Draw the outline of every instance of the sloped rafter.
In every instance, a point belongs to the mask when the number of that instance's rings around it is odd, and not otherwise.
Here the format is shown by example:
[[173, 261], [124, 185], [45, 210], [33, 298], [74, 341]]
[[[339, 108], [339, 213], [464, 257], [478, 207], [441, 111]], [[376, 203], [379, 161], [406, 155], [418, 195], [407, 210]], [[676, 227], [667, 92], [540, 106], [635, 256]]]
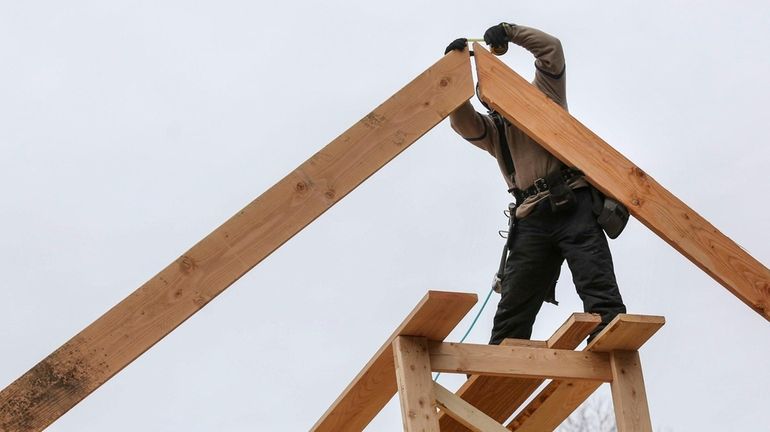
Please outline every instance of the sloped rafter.
[[770, 321], [770, 270], [750, 255], [634, 164], [477, 43], [474, 48], [479, 85], [487, 103], [564, 163], [582, 170], [591, 184], [623, 203], [636, 218], [764, 318]]
[[453, 52], [443, 58], [206, 237], [166, 268], [6, 388], [0, 392], [0, 429], [7, 432], [40, 430], [49, 425], [173, 330], [270, 254], [442, 120], [457, 107], [472, 96], [474, 90], [468, 53]]

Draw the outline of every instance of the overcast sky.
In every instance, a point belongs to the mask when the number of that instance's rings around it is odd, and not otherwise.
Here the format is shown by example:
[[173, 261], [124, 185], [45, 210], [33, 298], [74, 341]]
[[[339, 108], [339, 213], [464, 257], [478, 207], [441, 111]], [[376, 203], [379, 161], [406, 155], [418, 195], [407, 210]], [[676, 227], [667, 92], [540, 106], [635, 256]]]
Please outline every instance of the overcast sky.
[[[5, 285], [0, 291], [0, 389], [12, 382], [441, 57], [446, 44], [458, 37], [481, 37], [486, 28], [503, 20], [539, 28], [561, 38], [567, 57], [568, 97], [571, 113], [766, 265], [770, 262], [767, 167], [770, 162], [770, 1], [452, 1], [326, 2], [168, 1], [0, 1], [0, 266]], [[296, 431], [310, 428], [428, 289], [474, 292], [484, 299], [498, 261], [507, 195], [494, 159], [455, 136], [446, 120], [162, 341], [57, 421], [51, 431]], [[633, 220], [621, 238], [611, 242], [619, 283], [630, 313], [665, 315], [668, 323], [641, 351], [652, 419], [657, 431], [768, 431], [770, 324], [639, 223]], [[532, 337], [546, 339], [580, 304], [566, 268], [558, 287], [560, 307], [544, 306]], [[533, 74], [532, 55], [513, 46], [502, 59], [529, 79]], [[367, 430], [392, 431], [402, 427], [398, 407], [392, 402]], [[490, 304], [467, 341], [486, 344], [495, 307]], [[470, 315], [448, 339], [457, 341], [470, 325]], [[461, 380], [442, 374], [441, 383], [455, 389]]]

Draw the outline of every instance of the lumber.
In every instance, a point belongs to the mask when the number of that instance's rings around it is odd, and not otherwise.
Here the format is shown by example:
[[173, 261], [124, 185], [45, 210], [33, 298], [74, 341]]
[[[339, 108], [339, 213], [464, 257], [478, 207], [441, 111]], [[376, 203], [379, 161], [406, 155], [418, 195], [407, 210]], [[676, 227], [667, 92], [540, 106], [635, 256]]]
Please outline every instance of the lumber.
[[[599, 387], [601, 383], [585, 381], [565, 380], [554, 380], [545, 387], [507, 426], [509, 430], [521, 432], [532, 432], [553, 431]], [[585, 351], [610, 353], [617, 349], [628, 350], [637, 350], [649, 340], [665, 323], [665, 317], [625, 314], [620, 314], [586, 347]]]
[[770, 270], [735, 243], [629, 160], [486, 50], [476, 42], [474, 49], [480, 89], [487, 103], [564, 163], [583, 171], [588, 181], [603, 192], [623, 203], [636, 218], [764, 318], [770, 321]]
[[46, 427], [177, 327], [261, 261], [442, 120], [454, 109], [473, 96], [474, 90], [468, 53], [453, 52], [444, 57], [223, 224], [109, 311], [0, 392], [0, 429], [10, 432], [40, 430]]
[[[493, 376], [473, 375], [457, 390], [457, 395], [498, 422], [503, 422], [511, 416], [544, 381], [540, 379], [534, 379]], [[577, 313], [571, 315], [565, 322], [544, 344], [547, 348], [558, 349], [574, 349], [595, 329], [602, 319], [597, 315], [582, 313]], [[441, 412], [439, 416], [439, 420], [442, 432], [463, 432], [469, 429], [451, 417]], [[506, 339], [501, 345], [521, 342], [520, 340]]]
[[507, 432], [507, 429], [501, 424], [485, 414], [461, 398], [437, 383], [434, 383], [434, 392], [437, 403], [441, 410], [461, 424], [473, 432]]
[[440, 432], [438, 421], [428, 349], [426, 338], [399, 336], [393, 342], [394, 359], [403, 424], [405, 432]]
[[399, 336], [417, 336], [439, 341], [444, 339], [476, 303], [478, 297], [474, 294], [429, 291], [428, 293], [347, 387], [327, 411], [310, 430], [320, 432], [362, 431], [397, 392], [397, 385], [392, 346], [393, 341]]
[[611, 385], [611, 389], [616, 421], [618, 432], [653, 432], [647, 400], [640, 359], [638, 351], [612, 351], [610, 357], [613, 379]]
[[612, 378], [609, 362], [609, 357], [606, 353], [578, 352], [570, 350], [560, 350], [515, 346], [480, 345], [476, 344], [429, 342], [431, 369], [436, 372], [463, 373], [531, 378], [546, 378], [586, 380], [610, 382]]

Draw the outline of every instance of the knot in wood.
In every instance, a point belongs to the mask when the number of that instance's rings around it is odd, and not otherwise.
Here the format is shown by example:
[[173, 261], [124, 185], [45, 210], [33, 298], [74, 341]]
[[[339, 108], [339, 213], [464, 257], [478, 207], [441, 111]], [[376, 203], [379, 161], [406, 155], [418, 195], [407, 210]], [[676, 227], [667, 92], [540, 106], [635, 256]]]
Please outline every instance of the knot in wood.
[[638, 167], [634, 166], [632, 169], [632, 174], [640, 178], [644, 178], [646, 177], [646, 173]]
[[197, 268], [197, 264], [193, 258], [185, 255], [181, 257], [179, 265], [180, 271], [184, 274], [188, 274]]

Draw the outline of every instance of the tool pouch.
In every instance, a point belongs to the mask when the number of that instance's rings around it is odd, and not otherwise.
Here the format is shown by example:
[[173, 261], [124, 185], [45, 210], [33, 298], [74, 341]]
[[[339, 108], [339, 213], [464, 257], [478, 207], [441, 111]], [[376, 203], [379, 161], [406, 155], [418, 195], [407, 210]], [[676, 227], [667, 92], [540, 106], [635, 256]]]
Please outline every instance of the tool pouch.
[[612, 198], [606, 197], [597, 190], [592, 187], [593, 206], [593, 210], [599, 224], [610, 239], [615, 239], [620, 235], [626, 226], [629, 218], [629, 212], [625, 206]]
[[548, 184], [550, 195], [549, 194], [550, 205], [552, 212], [562, 212], [570, 210], [576, 206], [577, 198], [574, 192], [564, 181], [560, 171], [556, 171], [545, 178]]

